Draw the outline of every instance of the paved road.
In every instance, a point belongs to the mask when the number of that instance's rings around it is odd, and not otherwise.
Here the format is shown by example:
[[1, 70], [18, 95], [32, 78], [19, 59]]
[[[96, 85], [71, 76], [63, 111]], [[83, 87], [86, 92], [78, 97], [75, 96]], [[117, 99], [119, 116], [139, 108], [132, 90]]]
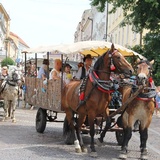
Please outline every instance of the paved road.
[[[0, 118], [0, 160], [60, 160], [88, 160], [92, 159], [86, 152], [81, 154], [75, 153], [73, 145], [65, 145], [63, 141], [62, 128], [63, 124], [55, 122], [48, 123], [44, 134], [37, 133], [35, 129], [35, 122], [36, 110], [31, 110], [27, 109], [17, 108], [16, 113], [17, 123], [12, 123], [10, 119], [5, 122], [1, 122], [2, 116]], [[160, 118], [154, 115], [152, 123], [149, 132], [148, 146], [149, 152], [149, 160], [160, 160]], [[120, 148], [117, 144], [114, 132], [108, 132], [105, 139], [105, 145], [101, 147], [96, 146], [97, 151], [99, 160], [116, 160], [119, 154]], [[128, 160], [134, 160], [138, 159], [140, 154], [139, 149], [139, 137], [138, 133], [134, 133], [130, 142], [129, 147], [130, 152], [129, 155]], [[89, 151], [89, 136], [84, 134], [84, 141], [87, 145]], [[64, 114], [58, 114], [58, 120], [64, 120]], [[0, 107], [0, 115], [2, 115], [3, 110]], [[100, 135], [96, 135], [96, 139], [97, 137]]]

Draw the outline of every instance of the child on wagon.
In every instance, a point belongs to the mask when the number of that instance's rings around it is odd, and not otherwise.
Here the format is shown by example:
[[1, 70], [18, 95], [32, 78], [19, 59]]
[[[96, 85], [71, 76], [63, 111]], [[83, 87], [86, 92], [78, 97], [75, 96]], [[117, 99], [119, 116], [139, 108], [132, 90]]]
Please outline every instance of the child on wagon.
[[72, 73], [71, 75], [71, 70], [72, 66], [71, 68], [70, 64], [66, 63], [64, 66], [64, 69], [63, 80], [65, 84], [65, 85], [69, 83], [73, 78]]

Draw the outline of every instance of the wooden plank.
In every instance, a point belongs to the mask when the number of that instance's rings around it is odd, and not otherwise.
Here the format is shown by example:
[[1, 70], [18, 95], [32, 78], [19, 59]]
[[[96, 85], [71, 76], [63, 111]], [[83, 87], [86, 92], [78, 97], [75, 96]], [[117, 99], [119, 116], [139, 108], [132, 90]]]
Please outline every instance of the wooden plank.
[[26, 102], [30, 104], [31, 105], [40, 107], [45, 109], [54, 111], [59, 112], [64, 112], [62, 111], [61, 110], [61, 81], [59, 80], [53, 81], [55, 80], [48, 80], [48, 81], [47, 85], [44, 85], [42, 80], [37, 78], [31, 77], [26, 77], [25, 82], [27, 90], [26, 91]]

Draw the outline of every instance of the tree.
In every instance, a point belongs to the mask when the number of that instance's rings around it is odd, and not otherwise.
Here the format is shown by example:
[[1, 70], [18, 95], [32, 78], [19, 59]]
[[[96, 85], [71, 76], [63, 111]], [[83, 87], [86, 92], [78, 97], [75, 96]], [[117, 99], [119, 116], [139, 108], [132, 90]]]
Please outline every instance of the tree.
[[144, 43], [143, 47], [141, 41], [140, 42], [140, 46], [136, 46], [132, 49], [143, 55], [149, 60], [155, 59], [155, 61], [153, 75], [156, 85], [160, 85], [160, 55], [160, 47], [159, 49], [160, 39], [160, 1], [158, 0], [91, 0], [91, 5], [95, 6], [99, 6], [97, 7], [99, 11], [103, 11], [105, 7], [106, 2], [114, 4], [112, 10], [108, 12], [110, 13], [114, 13], [117, 9], [117, 8], [122, 7], [123, 11], [124, 19], [121, 25], [123, 26], [127, 24], [133, 25], [132, 26], [132, 30], [138, 33], [140, 33], [141, 37], [144, 29], [146, 29], [150, 32], [144, 37]]
[[131, 49], [139, 53], [148, 59], [148, 61], [154, 60], [156, 62], [154, 62], [152, 71], [153, 75], [152, 75], [156, 85], [160, 85], [160, 46], [159, 48], [160, 40], [160, 34], [154, 33], [149, 32], [149, 34], [148, 32], [144, 38], [144, 44], [143, 46], [137, 45], [132, 48]]
[[15, 65], [15, 62], [9, 57], [6, 58], [1, 61], [1, 67], [9, 65]]
[[153, 67], [153, 77], [155, 81], [156, 85], [160, 85], [160, 46], [159, 48], [160, 40], [160, 35], [159, 33], [155, 33], [149, 32], [149, 34], [148, 32], [144, 38], [144, 44], [143, 49], [144, 47], [144, 51], [143, 55], [150, 61], [154, 59], [155, 61]]
[[117, 9], [117, 8], [122, 7], [123, 10], [124, 20], [122, 24], [122, 25], [131, 24], [133, 25], [133, 31], [137, 32], [141, 32], [144, 28], [147, 29], [154, 31], [156, 31], [156, 32], [160, 30], [160, 4], [159, 0], [91, 0], [91, 5], [95, 6], [99, 6], [97, 7], [99, 11], [104, 11], [105, 6], [106, 2], [111, 3], [113, 6], [112, 10], [108, 12], [110, 13], [114, 13]]

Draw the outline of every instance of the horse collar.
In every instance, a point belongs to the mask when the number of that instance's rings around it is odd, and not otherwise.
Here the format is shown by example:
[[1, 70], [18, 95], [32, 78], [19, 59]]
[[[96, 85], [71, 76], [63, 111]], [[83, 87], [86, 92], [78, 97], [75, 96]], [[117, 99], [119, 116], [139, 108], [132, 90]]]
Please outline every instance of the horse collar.
[[91, 71], [89, 75], [89, 78], [93, 85], [97, 87], [98, 89], [99, 90], [105, 93], [111, 94], [110, 93], [114, 92], [114, 89], [113, 91], [111, 84], [110, 86], [110, 81], [100, 80], [97, 74], [93, 71]]
[[149, 83], [149, 87], [146, 88], [149, 90], [149, 91], [145, 93], [140, 93], [136, 99], [139, 100], [145, 101], [149, 101], [153, 99], [156, 95], [156, 90], [153, 79], [151, 78], [153, 77], [149, 77], [149, 81], [148, 79]]
[[14, 86], [14, 87], [18, 85], [14, 82], [13, 84], [12, 81], [7, 81], [7, 85], [8, 83], [10, 86]]

